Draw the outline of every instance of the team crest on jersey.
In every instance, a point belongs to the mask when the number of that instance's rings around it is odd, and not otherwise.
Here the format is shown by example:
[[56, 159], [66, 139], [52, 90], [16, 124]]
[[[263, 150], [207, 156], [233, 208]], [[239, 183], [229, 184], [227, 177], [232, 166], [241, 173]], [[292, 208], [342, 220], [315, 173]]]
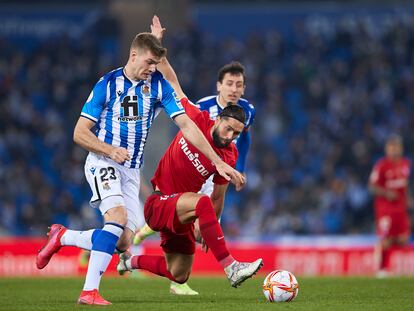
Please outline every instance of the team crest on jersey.
[[141, 86], [141, 94], [145, 97], [149, 97], [150, 95], [150, 86], [147, 84], [145, 84]]
[[111, 188], [108, 182], [104, 182], [106, 183], [103, 183], [103, 189], [106, 190], [110, 190]]

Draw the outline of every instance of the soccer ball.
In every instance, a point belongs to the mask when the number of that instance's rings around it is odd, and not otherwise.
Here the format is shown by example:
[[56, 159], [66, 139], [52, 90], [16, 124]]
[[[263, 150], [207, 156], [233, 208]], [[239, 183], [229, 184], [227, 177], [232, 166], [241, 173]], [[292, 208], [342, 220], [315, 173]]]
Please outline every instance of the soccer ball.
[[290, 302], [298, 295], [299, 285], [294, 275], [288, 271], [282, 270], [276, 270], [268, 274], [263, 283], [263, 292], [265, 296], [269, 302]]

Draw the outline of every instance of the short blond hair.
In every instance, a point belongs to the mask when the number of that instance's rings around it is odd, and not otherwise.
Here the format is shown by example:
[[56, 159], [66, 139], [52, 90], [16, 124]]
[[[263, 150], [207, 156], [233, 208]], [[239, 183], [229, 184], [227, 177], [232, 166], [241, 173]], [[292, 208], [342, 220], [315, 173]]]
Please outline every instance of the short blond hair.
[[140, 33], [136, 35], [131, 44], [131, 49], [135, 49], [148, 50], [153, 54], [158, 57], [163, 57], [167, 55], [167, 49], [163, 47], [160, 41], [155, 36], [150, 33], [144, 32], [145, 33]]

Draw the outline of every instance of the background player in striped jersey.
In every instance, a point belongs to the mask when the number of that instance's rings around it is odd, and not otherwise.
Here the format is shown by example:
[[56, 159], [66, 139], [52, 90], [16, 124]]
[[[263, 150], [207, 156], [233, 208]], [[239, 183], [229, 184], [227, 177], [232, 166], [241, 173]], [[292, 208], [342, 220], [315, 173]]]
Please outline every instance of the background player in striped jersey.
[[[215, 120], [224, 107], [230, 104], [237, 104], [241, 106], [245, 112], [246, 118], [245, 126], [243, 131], [236, 140], [236, 144], [239, 154], [236, 166], [236, 169], [244, 174], [247, 155], [250, 146], [251, 138], [250, 127], [253, 122], [255, 115], [255, 108], [245, 99], [241, 98], [245, 90], [245, 71], [243, 66], [238, 62], [233, 62], [224, 66], [220, 69], [218, 74], [217, 89], [218, 95], [206, 97], [198, 101], [197, 104], [202, 111], [208, 111], [211, 119]], [[174, 294], [185, 295], [197, 295], [198, 293], [189, 287], [188, 283], [180, 284], [171, 281], [170, 292]], [[155, 233], [147, 224], [137, 232], [134, 238], [134, 244], [138, 245], [147, 237]], [[179, 87], [179, 81], [172, 67], [168, 63], [168, 66], [162, 66], [169, 69], [162, 72], [168, 81], [172, 84], [174, 88]], [[153, 34], [161, 40], [166, 29], [162, 27], [158, 17], [154, 16], [151, 28]], [[210, 177], [203, 186], [200, 192], [210, 196], [214, 189], [213, 177]]]
[[101, 297], [98, 292], [100, 280], [112, 257], [115, 247], [121, 252], [128, 249], [133, 235], [137, 228], [138, 213], [140, 213], [138, 196], [140, 183], [140, 174], [139, 169], [142, 165], [144, 148], [151, 125], [155, 117], [162, 108], [175, 121], [186, 138], [212, 161], [220, 174], [238, 185], [244, 183], [244, 177], [219, 158], [196, 125], [185, 113], [171, 86], [156, 69], [156, 66], [166, 54], [166, 49], [162, 47], [160, 41], [150, 33], [139, 33], [132, 42], [128, 61], [125, 67], [116, 69], [103, 76], [96, 84], [84, 106], [74, 131], [74, 141], [90, 152], [86, 160], [85, 174], [93, 194], [90, 202], [93, 207], [99, 208], [105, 220], [104, 228], [85, 231], [68, 230], [60, 224], [52, 225], [47, 243], [37, 255], [37, 266], [40, 270], [47, 265], [53, 255], [64, 245], [70, 245], [92, 250], [83, 290], [77, 303], [84, 304], [107, 305], [111, 303]]
[[[206, 97], [201, 99], [196, 103], [202, 111], [204, 110], [209, 112], [211, 119], [216, 119], [217, 115], [221, 112], [223, 108], [230, 104], [237, 104], [242, 107], [246, 115], [246, 121], [244, 130], [236, 140], [236, 145], [239, 153], [239, 157], [236, 165], [236, 169], [244, 174], [247, 157], [251, 142], [251, 134], [249, 130], [254, 121], [255, 113], [255, 107], [245, 99], [240, 97], [244, 95], [246, 84], [245, 70], [242, 64], [238, 62], [231, 62], [231, 63], [224, 65], [219, 71], [216, 85], [218, 94], [216, 95]], [[212, 194], [213, 183], [210, 178], [203, 186], [201, 192], [208, 195]]]

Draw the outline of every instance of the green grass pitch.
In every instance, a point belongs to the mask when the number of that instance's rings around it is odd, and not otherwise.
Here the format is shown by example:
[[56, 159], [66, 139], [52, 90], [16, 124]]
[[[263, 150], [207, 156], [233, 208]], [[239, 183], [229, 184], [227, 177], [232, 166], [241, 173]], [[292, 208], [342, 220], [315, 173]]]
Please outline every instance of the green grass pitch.
[[[101, 294], [114, 304], [108, 307], [94, 307], [95, 310], [102, 308], [119, 311], [126, 310], [166, 310], [173, 311], [190, 310], [194, 311], [205, 310], [342, 310], [414, 310], [414, 278], [391, 278], [387, 279], [361, 278], [298, 278], [300, 288], [298, 296], [292, 303], [268, 303], [262, 294], [261, 285], [264, 276], [260, 275], [251, 280], [247, 280], [239, 289], [231, 288], [224, 276], [212, 278], [198, 277], [191, 278], [189, 284], [201, 295], [190, 297], [176, 296], [169, 294], [169, 284], [167, 280], [157, 277], [150, 277], [143, 279], [112, 277], [105, 277], [101, 284]], [[83, 283], [83, 278], [6, 278], [0, 280], [0, 310], [39, 310], [43, 311], [56, 310], [60, 311], [88, 309], [90, 306], [76, 306], [75, 303]]]

